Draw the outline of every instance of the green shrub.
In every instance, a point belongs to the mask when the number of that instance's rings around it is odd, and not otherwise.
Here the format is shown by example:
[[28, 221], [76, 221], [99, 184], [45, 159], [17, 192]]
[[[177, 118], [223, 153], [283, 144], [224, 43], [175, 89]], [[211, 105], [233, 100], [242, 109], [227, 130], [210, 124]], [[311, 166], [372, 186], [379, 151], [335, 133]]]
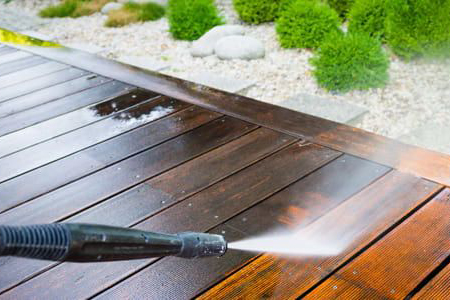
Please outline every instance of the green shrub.
[[384, 40], [385, 34], [386, 0], [356, 0], [351, 9], [348, 15], [349, 23], [349, 32], [365, 32], [369, 34], [369, 35], [378, 39]]
[[156, 3], [151, 2], [143, 3], [128, 2], [124, 4], [122, 8], [118, 10], [113, 10], [108, 13], [108, 18], [106, 22], [105, 21], [105, 26], [110, 27], [119, 27], [127, 25], [131, 23], [150, 21], [157, 20], [163, 17], [165, 13], [164, 7]]
[[68, 0], [56, 5], [52, 5], [45, 8], [40, 11], [39, 14], [42, 17], [47, 18], [51, 18], [66, 17], [71, 16], [75, 12], [79, 5], [79, 1], [75, 0]]
[[344, 92], [355, 89], [361, 90], [384, 86], [388, 80], [388, 72], [389, 62], [388, 57], [381, 46], [381, 42], [371, 37], [365, 33], [356, 32], [345, 34], [334, 33], [328, 36], [310, 61], [315, 68], [313, 72], [319, 85], [328, 90]]
[[327, 4], [312, 0], [298, 0], [291, 3], [286, 9], [281, 12], [279, 17], [276, 22], [276, 30], [282, 47], [287, 48], [317, 48], [328, 33], [339, 31], [340, 20], [336, 12], [327, 5]]
[[350, 9], [353, 4], [354, 0], [327, 0], [328, 4], [335, 10], [336, 10], [339, 15], [341, 18], [345, 18]]
[[257, 24], [274, 21], [276, 19], [281, 4], [287, 0], [233, 0], [234, 7], [238, 14], [240, 19], [248, 23]]
[[450, 57], [450, 0], [387, 0], [386, 32], [387, 40], [394, 53], [406, 59], [411, 59], [419, 56], [432, 57]]
[[170, 30], [174, 38], [184, 40], [195, 40], [199, 38], [210, 29], [216, 26], [224, 23], [222, 19], [218, 14], [217, 8], [215, 6], [213, 0], [169, 0], [168, 11]]

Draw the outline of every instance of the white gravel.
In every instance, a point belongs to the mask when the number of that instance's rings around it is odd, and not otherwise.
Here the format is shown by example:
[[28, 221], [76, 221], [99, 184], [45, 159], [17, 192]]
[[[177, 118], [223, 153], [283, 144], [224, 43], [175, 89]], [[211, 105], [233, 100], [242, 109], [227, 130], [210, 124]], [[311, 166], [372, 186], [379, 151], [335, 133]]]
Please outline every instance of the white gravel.
[[[247, 34], [261, 40], [266, 48], [266, 57], [260, 60], [248, 61], [223, 61], [214, 56], [203, 58], [192, 58], [189, 52], [191, 43], [173, 40], [168, 31], [169, 27], [166, 19], [118, 28], [107, 28], [102, 25], [106, 17], [98, 14], [92, 16], [75, 19], [68, 18], [53, 19], [50, 24], [36, 30], [41, 33], [57, 37], [57, 41], [62, 44], [75, 43], [88, 43], [109, 49], [104, 55], [110, 58], [116, 58], [123, 55], [150, 56], [155, 60], [163, 60], [170, 64], [171, 68], [164, 72], [174, 76], [181, 77], [204, 70], [226, 76], [255, 81], [256, 85], [245, 92], [245, 95], [267, 102], [276, 104], [298, 93], [307, 93], [333, 99], [342, 99], [368, 108], [370, 111], [359, 126], [364, 129], [387, 136], [395, 138], [405, 134], [432, 119], [437, 123], [450, 124], [450, 64], [417, 61], [408, 63], [392, 58], [390, 70], [390, 82], [386, 88], [361, 92], [357, 91], [341, 95], [333, 95], [318, 87], [312, 75], [308, 59], [312, 56], [311, 52], [304, 50], [287, 50], [279, 47], [273, 23], [254, 26], [245, 25]], [[34, 13], [47, 4], [58, 2], [54, 0], [13, 0], [8, 6]], [[233, 10], [231, 0], [216, 0], [219, 8], [229, 24], [236, 23], [242, 24]]]

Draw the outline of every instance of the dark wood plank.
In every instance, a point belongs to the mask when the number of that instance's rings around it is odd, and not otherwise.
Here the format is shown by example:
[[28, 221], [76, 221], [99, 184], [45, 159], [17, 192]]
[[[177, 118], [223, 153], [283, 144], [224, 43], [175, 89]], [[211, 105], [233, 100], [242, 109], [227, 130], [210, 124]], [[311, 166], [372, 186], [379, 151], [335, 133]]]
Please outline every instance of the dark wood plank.
[[[442, 187], [434, 183], [409, 175], [395, 171], [392, 171], [309, 226], [311, 232], [319, 234], [324, 239], [330, 238], [331, 240], [348, 238], [352, 240], [344, 252], [334, 257], [322, 257], [300, 258], [296, 260], [285, 259], [270, 255], [263, 255], [219, 284], [203, 295], [203, 299], [210, 297], [222, 299], [239, 295], [253, 297], [295, 298], [300, 296], [359, 251], [364, 248], [379, 235], [394, 225], [414, 208], [425, 201]], [[316, 204], [320, 210], [325, 205], [320, 201]], [[339, 189], [346, 189], [346, 185], [340, 185]], [[355, 176], [349, 176], [348, 180], [354, 180]], [[274, 208], [266, 207], [267, 212]], [[298, 211], [303, 215], [303, 210]]]
[[153, 93], [141, 90], [132, 90], [125, 94], [104, 102], [80, 109], [49, 120], [5, 136], [0, 136], [0, 142], [2, 145], [2, 149], [0, 149], [0, 157], [4, 156], [25, 148], [77, 129], [99, 121], [106, 118], [119, 113], [135, 105], [159, 96]]
[[443, 269], [416, 294], [411, 298], [416, 300], [419, 299], [444, 299], [448, 298], [450, 287], [450, 265], [448, 265]]
[[2, 64], [10, 62], [27, 57], [30, 57], [32, 54], [28, 52], [22, 51], [14, 51], [0, 56], [0, 68]]
[[449, 256], [450, 250], [449, 236], [450, 232], [450, 190], [444, 190], [418, 211], [370, 248], [337, 272], [306, 297], [313, 300], [319, 297], [323, 299], [334, 299], [339, 298], [346, 299], [353, 298], [357, 295], [369, 299], [383, 299], [390, 298], [403, 299], [435, 268]]
[[[265, 232], [286, 227], [285, 221], [296, 217], [298, 222], [299, 215], [292, 216], [292, 211], [302, 213], [303, 222], [311, 221], [325, 213], [368, 184], [386, 172], [387, 168], [352, 157], [345, 156], [336, 160], [264, 201], [242, 213], [235, 216], [224, 224], [231, 228], [235, 228], [246, 236], [259, 234]], [[148, 291], [148, 298], [153, 298], [157, 295], [165, 295], [163, 299], [187, 299], [192, 297], [255, 256], [255, 254], [230, 251], [221, 259], [199, 260], [195, 262], [169, 258], [162, 259], [157, 263], [145, 269], [102, 294], [100, 298], [120, 298], [127, 294], [133, 298], [140, 298]], [[179, 231], [186, 226], [195, 230], [199, 230], [196, 224], [197, 218], [192, 218], [188, 223], [180, 224], [180, 228], [176, 222], [167, 223], [167, 218], [161, 220], [152, 218], [138, 227], [160, 231], [171, 230], [175, 225]], [[367, 172], [365, 176], [360, 176], [358, 182], [352, 185], [345, 191], [340, 191], [342, 182], [348, 181], [348, 176], [330, 176], [332, 171], [342, 174], [349, 169], [350, 175], [355, 166], [362, 166]], [[206, 210], [199, 218], [215, 218]], [[143, 282], [147, 276], [147, 283], [145, 287], [137, 287]], [[310, 183], [317, 182], [316, 186]]]
[[[225, 220], [227, 215], [231, 216], [252, 203], [264, 199], [264, 195], [272, 193], [275, 189], [279, 189], [324, 163], [334, 158], [339, 154], [331, 150], [313, 146], [295, 145], [287, 148], [280, 154], [275, 154], [272, 160], [268, 158], [226, 179], [217, 185], [210, 186], [219, 178], [235, 170], [244, 168], [253, 159], [270, 154], [274, 148], [266, 143], [266, 152], [251, 150], [246, 146], [228, 151], [219, 148], [211, 152], [175, 169], [195, 170], [199, 169], [197, 173], [211, 173], [211, 165], [216, 161], [233, 162], [235, 164], [227, 164], [227, 168], [217, 170], [217, 174], [210, 181], [206, 176], [202, 176], [197, 180], [195, 176], [188, 176], [181, 180], [184, 184], [180, 186], [180, 178], [167, 177], [165, 173], [159, 176], [168, 180], [174, 192], [169, 194], [149, 186], [156, 180], [151, 180], [144, 185], [117, 196], [109, 201], [70, 219], [68, 221], [104, 223], [112, 225], [129, 226], [149, 215], [153, 214], [185, 198], [189, 194], [209, 186], [211, 187], [187, 200], [192, 204], [189, 208], [201, 214], [206, 214], [208, 209], [217, 210], [221, 199], [226, 201], [226, 195], [235, 196], [233, 203], [219, 205], [228, 209], [218, 218], [213, 218], [209, 212], [203, 223], [208, 228]], [[71, 295], [76, 298], [84, 298], [119, 279], [136, 267], [134, 261], [120, 264], [109, 265], [87, 264], [82, 265], [64, 264], [40, 276], [25, 285], [32, 284], [36, 289], [40, 289], [58, 277], [69, 285], [63, 284], [49, 292], [46, 296], [52, 297], [60, 293], [59, 287], [72, 290]], [[231, 178], [240, 177], [238, 186], [245, 187], [251, 173], [246, 170], [260, 171], [267, 170], [270, 165], [281, 171], [283, 166], [287, 168], [286, 173], [278, 177], [272, 172], [267, 172], [265, 176], [271, 176], [275, 182], [271, 183], [266, 181], [262, 184], [256, 180], [252, 179], [254, 185], [250, 190], [255, 193], [245, 191], [245, 195], [241, 196], [237, 190], [231, 190], [223, 195], [216, 191], [221, 190], [234, 182]], [[181, 211], [173, 206], [155, 217], [162, 222], [170, 216], [180, 219], [180, 229], [185, 224], [184, 229], [194, 228], [199, 226], [186, 214], [173, 213]], [[247, 136], [252, 136], [254, 142], [266, 138], [276, 138], [276, 144], [281, 147], [292, 142], [292, 138], [283, 143], [283, 137], [273, 132], [268, 136], [260, 136], [257, 131]], [[60, 276], [71, 272], [76, 277], [80, 279], [76, 282], [66, 276]], [[168, 224], [166, 230], [176, 230], [177, 223]], [[97, 281], [99, 269], [104, 275], [101, 282]], [[221, 195], [220, 199], [213, 199], [212, 195]], [[250, 155], [235, 155], [244, 151]], [[218, 155], [215, 161], [210, 161], [208, 155], [211, 159]], [[236, 139], [235, 144], [243, 142]], [[257, 178], [264, 180], [263, 175]], [[186, 189], [184, 193], [180, 193], [182, 189]], [[235, 197], [241, 198], [242, 202]], [[139, 263], [149, 263], [140, 261]]]
[[0, 49], [0, 55], [3, 55], [11, 53], [18, 51], [19, 50], [10, 47], [2, 46]]
[[68, 68], [70, 66], [56, 62], [49, 62], [42, 64], [36, 66], [15, 72], [4, 75], [0, 77], [0, 88], [4, 88], [15, 84], [24, 83], [28, 80], [32, 79], [58, 71]]
[[0, 159], [1, 170], [0, 168], [0, 182], [2, 182], [51, 162], [57, 160], [91, 146], [138, 127], [144, 124], [175, 112], [189, 106], [185, 103], [163, 97], [154, 100], [145, 102], [129, 109], [117, 115], [112, 116], [45, 142], [23, 150]]
[[[260, 130], [249, 136], [244, 134], [255, 130], [256, 126], [237, 120], [226, 117], [212, 122], [158, 146], [73, 183], [8, 212], [0, 215], [0, 223], [14, 223], [18, 222], [25, 223], [50, 222], [65, 218], [83, 209], [93, 205], [126, 189], [132, 187], [211, 150], [224, 144], [221, 148], [226, 150], [230, 147], [242, 143], [246, 145], [259, 136]], [[6, 257], [0, 259], [0, 266], [10, 269], [14, 269], [15, 271], [0, 277], [0, 290], [13, 286], [29, 276], [40, 272], [52, 265], [47, 262], [35, 262], [17, 258]], [[22, 215], [29, 219], [19, 220]], [[27, 207], [34, 213], [29, 215]], [[236, 141], [225, 144], [236, 139]], [[242, 139], [237, 139], [243, 135]]]
[[[198, 107], [194, 107], [174, 114], [172, 116], [151, 123], [127, 133], [116, 137], [112, 139], [59, 160], [18, 177], [0, 184], [0, 212], [56, 189], [59, 187], [99, 170], [105, 167], [156, 145], [160, 143], [184, 133], [219, 117], [219, 114], [207, 111]], [[178, 118], [182, 118], [183, 122], [177, 122]], [[28, 184], [33, 181], [33, 185]]]
[[40, 56], [32, 56], [30, 57], [24, 58], [19, 60], [13, 61], [9, 63], [2, 64], [0, 70], [0, 76], [1, 76], [14, 72], [28, 68], [41, 64], [42, 64], [50, 61]]
[[[70, 75], [71, 80], [28, 94], [6, 101], [0, 103], [0, 118], [8, 116], [26, 110], [30, 109], [35, 107], [58, 99], [102, 84], [111, 80], [103, 77], [99, 77], [91, 75], [87, 75], [80, 77], [76, 74]], [[9, 87], [11, 88], [15, 87], [20, 88], [21, 84], [20, 84]], [[74, 70], [74, 73], [79, 71]], [[71, 69], [67, 69], [68, 72]], [[62, 72], [67, 70], [63, 70]]]
[[0, 91], [0, 104], [8, 100], [13, 100], [18, 97], [26, 95], [64, 82], [84, 76], [90, 74], [86, 71], [84, 71], [74, 68], [70, 68], [57, 72], [28, 81], [26, 85], [16, 85], [5, 88]]
[[[0, 118], [0, 136], [8, 134], [58, 116], [81, 108], [85, 106], [89, 105], [115, 97], [119, 96], [133, 89], [131, 86], [117, 81], [108, 81], [108, 82], [92, 88], [58, 99], [58, 101], [52, 101], [33, 108], [32, 110], [26, 110], [4, 118]], [[0, 142], [2, 145], [6, 145], [6, 142]], [[5, 153], [6, 149], [3, 152], [0, 148], [1, 152]]]
[[70, 63], [84, 69], [147, 89], [215, 111], [238, 118], [256, 124], [284, 132], [334, 149], [370, 160], [434, 181], [450, 186], [450, 156], [404, 144], [397, 141], [345, 125], [293, 111], [249, 98], [216, 90], [162, 74], [126, 65], [74, 49], [58, 48], [29, 47], [18, 45], [11, 46], [25, 50], [62, 62]]

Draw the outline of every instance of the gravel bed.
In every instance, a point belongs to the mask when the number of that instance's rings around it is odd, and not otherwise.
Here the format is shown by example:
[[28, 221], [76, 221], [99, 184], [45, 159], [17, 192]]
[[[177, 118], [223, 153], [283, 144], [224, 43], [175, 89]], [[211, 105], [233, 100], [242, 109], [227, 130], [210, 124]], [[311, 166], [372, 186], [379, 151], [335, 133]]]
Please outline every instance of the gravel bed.
[[[255, 86], [245, 91], [245, 95], [270, 103], [276, 104], [299, 93], [306, 93], [333, 99], [342, 99], [368, 108], [370, 112], [364, 118], [359, 126], [369, 131], [395, 138], [403, 135], [432, 119], [437, 123], [450, 124], [450, 63], [417, 61], [406, 63], [395, 58], [391, 59], [390, 74], [390, 81], [387, 87], [363, 92], [357, 91], [344, 94], [331, 94], [318, 87], [312, 75], [308, 60], [313, 54], [308, 50], [287, 50], [279, 47], [273, 23], [254, 26], [245, 25], [247, 35], [260, 39], [266, 46], [266, 55], [265, 59], [250, 61], [223, 61], [213, 56], [205, 58], [192, 58], [189, 52], [191, 42], [173, 40], [168, 32], [169, 27], [166, 19], [118, 28], [107, 28], [103, 26], [106, 17], [98, 13], [90, 17], [54, 19], [47, 25], [38, 29], [38, 32], [56, 37], [57, 42], [64, 44], [73, 43], [88, 43], [109, 49], [103, 55], [113, 59], [123, 55], [150, 56], [155, 60], [163, 60], [172, 66], [164, 72], [174, 76], [181, 77], [204, 70], [218, 74], [256, 82]], [[41, 8], [57, 0], [13, 0], [7, 7], [21, 9], [34, 14]], [[231, 0], [217, 0], [218, 7], [228, 23], [241, 23], [233, 10]], [[0, 8], [6, 4], [0, 4]]]

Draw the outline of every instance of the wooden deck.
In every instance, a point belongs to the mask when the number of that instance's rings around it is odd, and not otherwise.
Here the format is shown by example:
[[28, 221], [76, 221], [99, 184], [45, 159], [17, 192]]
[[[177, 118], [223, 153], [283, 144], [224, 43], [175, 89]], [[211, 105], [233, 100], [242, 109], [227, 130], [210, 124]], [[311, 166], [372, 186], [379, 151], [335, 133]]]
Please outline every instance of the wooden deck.
[[98, 223], [164, 232], [196, 231], [221, 233], [230, 241], [254, 236], [276, 229], [320, 224], [320, 220], [328, 220], [316, 230], [318, 235], [344, 235], [349, 231], [357, 232], [357, 238], [338, 256], [288, 259], [264, 253], [252, 253], [230, 250], [223, 257], [194, 260], [167, 258], [92, 264], [57, 263], [7, 257], [0, 259], [0, 299], [125, 299], [187, 299], [197, 297], [204, 299], [286, 299], [299, 297], [310, 299], [402, 299], [406, 297], [426, 299], [447, 299], [450, 285], [450, 189], [450, 156], [418, 148], [347, 126], [104, 59], [94, 55], [62, 47], [22, 45], [4, 41], [0, 46], [0, 224], [24, 224], [58, 222]]

